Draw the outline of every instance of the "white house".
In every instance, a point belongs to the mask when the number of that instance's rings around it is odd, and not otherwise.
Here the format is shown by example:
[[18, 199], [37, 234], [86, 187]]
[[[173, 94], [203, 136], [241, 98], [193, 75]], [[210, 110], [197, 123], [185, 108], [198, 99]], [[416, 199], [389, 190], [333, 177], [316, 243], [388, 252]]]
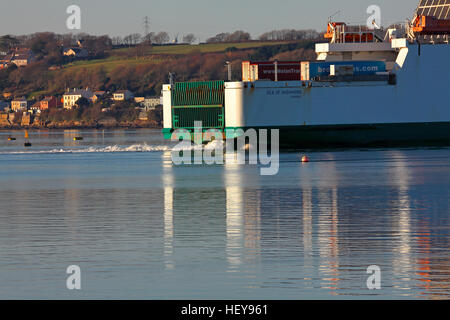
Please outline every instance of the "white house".
[[87, 99], [91, 100], [94, 95], [92, 91], [88, 89], [75, 89], [75, 88], [72, 90], [68, 90], [63, 96], [63, 107], [66, 109], [72, 109], [73, 107], [80, 98], [83, 97]]
[[146, 97], [142, 103], [140, 104], [144, 107], [149, 110], [155, 109], [157, 106], [162, 105], [162, 97], [156, 96], [152, 97]]
[[11, 108], [14, 112], [19, 111], [26, 111], [28, 108], [28, 101], [23, 97], [15, 99], [12, 101], [11, 102]]

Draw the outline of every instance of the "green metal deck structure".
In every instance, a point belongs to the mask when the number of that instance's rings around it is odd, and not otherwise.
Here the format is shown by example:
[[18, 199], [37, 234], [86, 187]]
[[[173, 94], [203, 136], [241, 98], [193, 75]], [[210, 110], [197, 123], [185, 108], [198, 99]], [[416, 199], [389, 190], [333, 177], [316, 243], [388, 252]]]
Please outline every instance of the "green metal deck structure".
[[201, 82], [179, 82], [174, 84], [171, 89], [172, 109], [172, 121], [173, 129], [186, 129], [190, 131], [194, 131], [194, 125], [195, 121], [202, 121], [203, 130], [214, 129], [224, 130], [225, 124], [225, 111], [224, 113], [225, 96], [224, 81], [203, 81]]

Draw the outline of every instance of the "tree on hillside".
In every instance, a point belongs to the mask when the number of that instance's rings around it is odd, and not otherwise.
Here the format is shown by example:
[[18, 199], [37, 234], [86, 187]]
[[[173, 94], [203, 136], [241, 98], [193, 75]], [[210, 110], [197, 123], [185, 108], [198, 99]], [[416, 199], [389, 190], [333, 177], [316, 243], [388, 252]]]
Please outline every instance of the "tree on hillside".
[[135, 104], [128, 102], [124, 101], [122, 102], [118, 102], [113, 105], [109, 113], [112, 116], [118, 121], [133, 121], [137, 119], [140, 111], [135, 108]]
[[83, 97], [79, 98], [76, 102], [76, 104], [77, 106], [82, 108], [87, 107], [90, 105], [90, 100], [86, 99], [88, 98]]
[[20, 42], [17, 38], [10, 35], [6, 35], [1, 37], [0, 38], [0, 49], [6, 51], [8, 51], [13, 48], [19, 45], [20, 43]]
[[226, 39], [227, 42], [239, 42], [252, 40], [250, 34], [244, 31], [240, 30], [238, 30], [229, 35]]
[[110, 37], [106, 35], [102, 35], [104, 36], [86, 36], [82, 38], [83, 42], [83, 47], [84, 47], [89, 51], [92, 56], [97, 56], [101, 55], [112, 48], [112, 41]]
[[289, 61], [309, 60], [313, 60], [316, 58], [316, 54], [314, 49], [308, 48], [301, 48], [293, 50], [282, 52], [275, 55], [270, 58], [270, 60]]
[[170, 41], [170, 37], [168, 33], [163, 31], [164, 32], [160, 32], [154, 36], [153, 42], [156, 44], [164, 44], [169, 42]]
[[230, 35], [230, 33], [220, 33], [216, 35], [215, 36], [210, 38], [205, 41], [208, 43], [216, 43], [225, 42], [225, 41]]
[[126, 45], [131, 46], [133, 43], [133, 35], [128, 35], [123, 38], [123, 43]]
[[134, 45], [136, 45], [141, 42], [142, 37], [141, 34], [137, 33], [135, 33], [131, 35], [132, 37], [132, 41]]
[[250, 34], [244, 31], [240, 30], [231, 33], [220, 33], [213, 37], [210, 38], [205, 42], [210, 43], [233, 42], [239, 42], [251, 40], [251, 38]]
[[273, 40], [274, 41], [283, 41], [304, 40], [313, 40], [319, 38], [320, 36], [318, 32], [314, 30], [302, 30], [286, 29], [281, 30], [274, 30], [264, 33], [258, 38], [263, 41]]
[[115, 46], [118, 46], [123, 44], [123, 39], [119, 36], [115, 36], [117, 37], [114, 37], [110, 40], [112, 40], [112, 44]]
[[154, 41], [155, 33], [153, 32], [149, 32], [149, 33], [145, 35], [142, 39], [142, 41], [144, 44], [149, 45], [153, 43]]
[[18, 69], [18, 68], [14, 63], [13, 65], [5, 69], [0, 70], [0, 91], [2, 91], [7, 88], [10, 84], [9, 78], [11, 73]]
[[56, 35], [57, 38], [60, 45], [61, 45], [64, 47], [70, 47], [75, 45], [76, 43], [76, 39], [75, 39], [73, 34], [66, 34], [62, 35]]
[[38, 59], [47, 58], [51, 57], [56, 58], [61, 55], [60, 44], [57, 37], [54, 33], [48, 32], [44, 32], [40, 33], [36, 33], [30, 36], [30, 39], [23, 44], [30, 48], [36, 54]]
[[130, 46], [139, 44], [141, 42], [142, 38], [141, 34], [137, 33], [132, 34], [128, 35], [123, 38], [123, 43], [126, 45]]
[[185, 43], [191, 44], [193, 43], [197, 40], [195, 35], [191, 33], [186, 35], [185, 35], [182, 40], [184, 44]]

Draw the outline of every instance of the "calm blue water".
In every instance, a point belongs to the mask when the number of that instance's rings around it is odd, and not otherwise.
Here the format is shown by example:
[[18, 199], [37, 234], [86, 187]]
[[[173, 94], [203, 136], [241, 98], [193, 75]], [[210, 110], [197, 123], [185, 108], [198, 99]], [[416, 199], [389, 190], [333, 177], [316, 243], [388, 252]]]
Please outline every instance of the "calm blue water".
[[[281, 153], [280, 173], [275, 176], [261, 176], [258, 165], [172, 166], [169, 144], [163, 140], [158, 130], [117, 131], [59, 131], [30, 133], [31, 149], [24, 149], [22, 132], [0, 132], [0, 298], [125, 299], [374, 299], [450, 299], [450, 149], [414, 149], [358, 150], [309, 153], [312, 163], [300, 164], [296, 153]], [[82, 272], [82, 291], [69, 291], [66, 287], [66, 267], [79, 264]], [[377, 264], [381, 270], [381, 290], [368, 290], [366, 268]], [[14, 142], [6, 141], [9, 133], [19, 138]], [[72, 139], [79, 134], [86, 139], [77, 142]]]

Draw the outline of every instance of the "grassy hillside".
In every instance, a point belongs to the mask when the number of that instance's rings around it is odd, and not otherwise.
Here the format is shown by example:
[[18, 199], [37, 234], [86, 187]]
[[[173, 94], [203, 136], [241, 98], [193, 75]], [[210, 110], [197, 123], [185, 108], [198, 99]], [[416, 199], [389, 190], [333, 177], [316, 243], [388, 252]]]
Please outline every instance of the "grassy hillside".
[[166, 59], [147, 56], [141, 56], [136, 58], [136, 56], [128, 58], [126, 57], [112, 56], [105, 59], [101, 59], [85, 61], [79, 61], [67, 64], [64, 67], [65, 72], [70, 72], [77, 71], [83, 69], [89, 69], [104, 68], [106, 72], [110, 72], [118, 67], [130, 66], [136, 66], [143, 65], [151, 63], [159, 63], [164, 61]]
[[[86, 61], [78, 61], [65, 66], [68, 70], [74, 70], [82, 68], [96, 68], [103, 67], [108, 73], [119, 66], [137, 66], [152, 63], [157, 64], [165, 61], [167, 55], [184, 55], [204, 53], [223, 53], [229, 50], [241, 50], [254, 49], [264, 47], [277, 46], [292, 43], [285, 41], [280, 41], [276, 42], [272, 41], [263, 42], [259, 41], [250, 41], [252, 42], [234, 43], [219, 43], [192, 45], [171, 45], [147, 47], [141, 47], [123, 48], [112, 50], [109, 57], [105, 59], [92, 60]], [[158, 55], [163, 56], [165, 57], [158, 57]]]
[[[229, 48], [244, 49], [248, 49], [257, 48], [265, 46], [272, 46], [289, 43], [291, 43], [287, 41], [248, 41], [250, 42], [232, 43], [213, 43], [194, 45], [174, 45], [154, 46], [145, 51], [146, 54], [188, 54], [197, 52], [206, 53], [221, 52], [225, 52]], [[120, 49], [116, 50], [120, 52], [121, 51], [128, 50], [130, 49]]]

